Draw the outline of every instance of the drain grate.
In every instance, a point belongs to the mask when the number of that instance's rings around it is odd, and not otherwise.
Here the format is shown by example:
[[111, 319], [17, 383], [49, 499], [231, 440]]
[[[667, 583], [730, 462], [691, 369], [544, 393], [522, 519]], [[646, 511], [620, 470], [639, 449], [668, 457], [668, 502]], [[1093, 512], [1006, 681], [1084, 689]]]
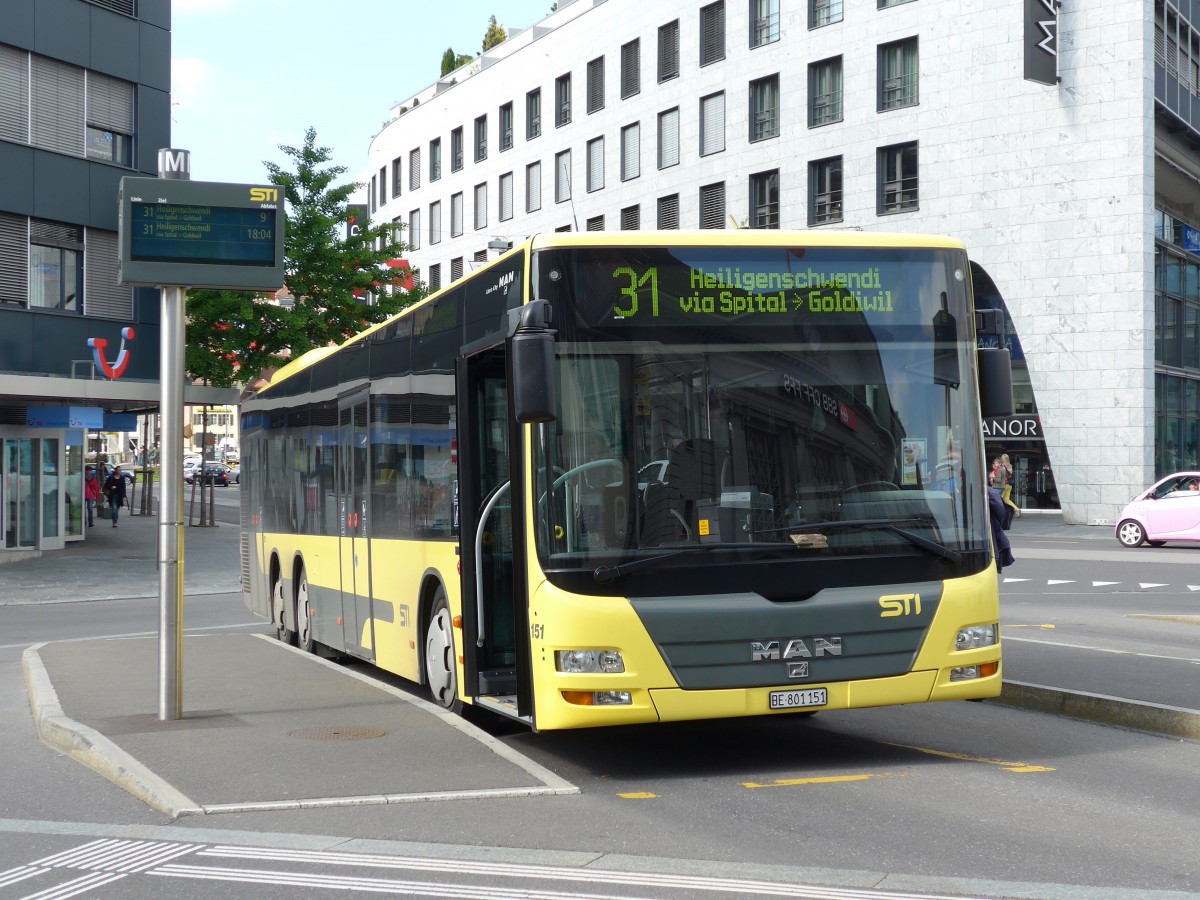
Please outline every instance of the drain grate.
[[367, 740], [385, 736], [389, 733], [382, 729], [372, 727], [352, 726], [319, 726], [312, 728], [300, 729], [288, 733], [289, 737], [306, 740], [335, 741], [344, 741]]

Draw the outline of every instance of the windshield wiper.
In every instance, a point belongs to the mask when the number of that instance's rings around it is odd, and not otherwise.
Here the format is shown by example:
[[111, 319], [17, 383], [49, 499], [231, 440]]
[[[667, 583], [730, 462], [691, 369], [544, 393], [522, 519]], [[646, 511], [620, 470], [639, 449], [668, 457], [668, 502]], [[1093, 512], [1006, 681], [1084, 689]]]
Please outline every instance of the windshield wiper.
[[598, 584], [608, 584], [625, 575], [677, 557], [705, 551], [720, 550], [751, 550], [755, 551], [792, 549], [788, 544], [780, 542], [716, 542], [709, 544], [687, 546], [668, 552], [648, 557], [644, 557], [616, 565], [597, 567], [593, 572], [594, 581]]
[[942, 544], [900, 527], [897, 523], [901, 524], [921, 521], [913, 519], [860, 519], [858, 520], [835, 520], [800, 524], [755, 532], [759, 534], [772, 533], [786, 533], [791, 534], [829, 528], [879, 529], [889, 531], [906, 540], [916, 546], [953, 563], [960, 563], [963, 558], [961, 553]]

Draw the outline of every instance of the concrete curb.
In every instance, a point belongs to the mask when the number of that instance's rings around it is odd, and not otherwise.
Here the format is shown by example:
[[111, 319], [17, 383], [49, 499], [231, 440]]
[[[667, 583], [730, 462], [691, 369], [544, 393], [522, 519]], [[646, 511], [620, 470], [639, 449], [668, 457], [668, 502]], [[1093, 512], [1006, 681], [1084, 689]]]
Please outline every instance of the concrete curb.
[[1012, 707], [1038, 711], [1103, 724], [1200, 741], [1200, 711], [1170, 706], [1159, 705], [1106, 695], [1072, 691], [1025, 683], [1004, 681], [1001, 697], [989, 701]]
[[36, 729], [42, 742], [76, 760], [153, 808], [174, 818], [203, 811], [199, 805], [165, 782], [110, 740], [93, 729], [65, 716], [38, 651], [45, 643], [39, 643], [26, 649], [22, 656], [22, 669], [26, 682]]

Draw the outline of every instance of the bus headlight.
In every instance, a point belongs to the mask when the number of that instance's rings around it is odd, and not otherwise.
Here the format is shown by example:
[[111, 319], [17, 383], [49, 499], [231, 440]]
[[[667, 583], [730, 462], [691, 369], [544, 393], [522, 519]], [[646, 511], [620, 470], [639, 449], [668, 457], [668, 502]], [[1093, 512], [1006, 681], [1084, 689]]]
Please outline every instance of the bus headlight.
[[995, 624], [973, 626], [961, 629], [957, 632], [955, 650], [960, 651], [995, 645], [997, 642], [998, 628]]
[[556, 667], [558, 671], [575, 674], [598, 673], [621, 673], [625, 671], [622, 654], [615, 650], [564, 650], [555, 652]]

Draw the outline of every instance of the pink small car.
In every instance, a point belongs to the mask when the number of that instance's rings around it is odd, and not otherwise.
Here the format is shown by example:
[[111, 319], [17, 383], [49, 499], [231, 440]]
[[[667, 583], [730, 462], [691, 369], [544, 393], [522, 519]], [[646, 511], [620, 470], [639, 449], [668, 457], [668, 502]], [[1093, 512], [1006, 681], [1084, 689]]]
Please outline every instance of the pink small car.
[[1200, 471], [1183, 471], [1166, 476], [1138, 495], [1122, 510], [1114, 534], [1122, 545], [1134, 549], [1145, 542], [1158, 547], [1168, 541], [1200, 542]]

